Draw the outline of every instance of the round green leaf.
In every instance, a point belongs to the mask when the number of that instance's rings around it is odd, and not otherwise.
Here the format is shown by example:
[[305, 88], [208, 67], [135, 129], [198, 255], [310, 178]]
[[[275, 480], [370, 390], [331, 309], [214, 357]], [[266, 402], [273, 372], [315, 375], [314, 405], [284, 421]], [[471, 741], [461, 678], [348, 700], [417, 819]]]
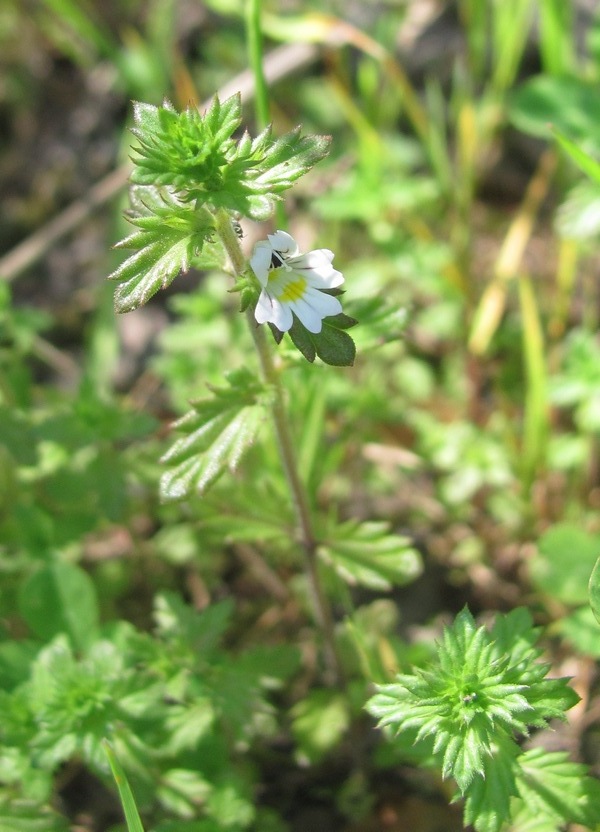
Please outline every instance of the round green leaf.
[[550, 139], [552, 126], [574, 141], [585, 145], [588, 151], [596, 151], [600, 149], [600, 133], [598, 129], [600, 118], [600, 93], [596, 84], [569, 77], [553, 77], [546, 75], [538, 75], [525, 82], [511, 97], [509, 116], [517, 128], [533, 135]]
[[60, 633], [67, 633], [76, 648], [85, 648], [95, 638], [98, 625], [98, 607], [96, 593], [92, 580], [83, 570], [76, 566], [64, 563], [52, 563], [38, 570], [25, 581], [19, 595], [19, 611], [33, 632], [44, 641], [48, 641]]
[[567, 641], [574, 647], [578, 654], [600, 659], [600, 631], [591, 609], [587, 605], [578, 608], [560, 619], [557, 623], [560, 632]]
[[600, 536], [590, 534], [576, 526], [568, 524], [557, 524], [548, 530], [539, 540], [537, 556], [531, 561], [530, 568], [531, 580], [537, 588], [566, 604], [578, 605], [587, 603], [589, 578], [600, 554]]

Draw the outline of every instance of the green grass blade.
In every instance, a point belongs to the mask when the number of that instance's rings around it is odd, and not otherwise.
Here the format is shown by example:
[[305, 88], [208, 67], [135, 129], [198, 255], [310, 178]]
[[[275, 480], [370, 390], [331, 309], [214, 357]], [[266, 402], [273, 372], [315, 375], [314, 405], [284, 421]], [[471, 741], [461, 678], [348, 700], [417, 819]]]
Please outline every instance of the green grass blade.
[[117, 785], [126, 820], [128, 832], [144, 832], [133, 794], [126, 777], [125, 773], [108, 741], [104, 740], [103, 744], [107, 755], [113, 776]]
[[477, 0], [461, 0], [458, 4], [458, 12], [467, 40], [469, 63], [471, 71], [476, 75], [480, 74], [485, 64], [489, 41], [488, 32], [490, 10], [488, 5]]
[[95, 20], [92, 14], [93, 7], [89, 7], [73, 0], [43, 0], [43, 6], [61, 22], [62, 26], [66, 27], [76, 34], [77, 38], [81, 39], [87, 43], [88, 47], [105, 56], [114, 56], [118, 50], [118, 44], [113, 40], [109, 31], [101, 24]]
[[[262, 33], [262, 0], [246, 0], [245, 19], [247, 49], [250, 67], [254, 79], [255, 89], [254, 105], [256, 124], [259, 131], [263, 130], [271, 123], [270, 110], [270, 98], [269, 89], [264, 72], [263, 60], [264, 56]], [[278, 202], [275, 207], [275, 214], [278, 227], [284, 228], [287, 222], [285, 210], [282, 204]]]
[[537, 302], [531, 282], [528, 278], [522, 277], [519, 282], [519, 294], [523, 332], [523, 345], [526, 376], [526, 389], [522, 456], [523, 460], [523, 477], [525, 485], [529, 487], [536, 472], [543, 460], [546, 450], [548, 432], [547, 381], [544, 341]]
[[496, 93], [503, 94], [513, 85], [523, 58], [532, 24], [534, 9], [532, 0], [504, 0], [504, 2], [494, 4], [493, 11], [493, 57], [492, 86]]
[[555, 128], [552, 128], [552, 131], [562, 149], [566, 152], [582, 171], [588, 175], [594, 182], [600, 184], [600, 163], [582, 149], [581, 147]]
[[574, 48], [574, 8], [570, 0], [541, 0], [539, 8], [540, 34], [540, 49], [543, 68], [549, 75], [567, 75], [575, 69], [576, 64]]
[[264, 130], [270, 122], [269, 92], [264, 73], [263, 62], [263, 51], [261, 25], [261, 0], [247, 0], [246, 7], [246, 35], [249, 60], [255, 84], [255, 115], [259, 131]]

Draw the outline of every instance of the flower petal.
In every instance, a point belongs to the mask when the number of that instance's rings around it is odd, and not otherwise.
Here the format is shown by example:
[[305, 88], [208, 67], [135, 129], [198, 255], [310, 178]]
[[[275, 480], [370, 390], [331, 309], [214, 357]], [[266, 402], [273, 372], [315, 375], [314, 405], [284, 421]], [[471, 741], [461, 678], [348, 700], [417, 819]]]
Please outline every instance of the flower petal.
[[272, 301], [272, 315], [269, 320], [282, 332], [286, 332], [291, 328], [293, 321], [292, 311], [289, 304], [283, 304], [275, 298]]
[[341, 304], [337, 298], [309, 288], [301, 298], [290, 303], [291, 309], [305, 327], [309, 331], [315, 334], [321, 331], [323, 318], [338, 314], [343, 311]]
[[256, 243], [250, 261], [250, 265], [253, 271], [263, 288], [267, 284], [269, 271], [273, 250], [269, 242], [263, 240]]
[[272, 234], [268, 235], [268, 240], [273, 250], [282, 253], [286, 258], [296, 256], [299, 252], [298, 245], [292, 236], [286, 232], [279, 230]]
[[259, 297], [255, 311], [255, 318], [258, 324], [263, 324], [270, 320], [273, 314], [273, 303], [271, 298], [264, 288]]
[[325, 268], [332, 263], [334, 256], [333, 251], [326, 249], [319, 249], [310, 251], [293, 260], [304, 260], [303, 268]]
[[279, 300], [263, 290], [260, 295], [255, 311], [255, 318], [258, 324], [263, 324], [267, 322], [273, 323], [281, 332], [285, 332], [289, 330], [293, 322], [293, 317], [289, 304], [282, 304]]
[[306, 296], [306, 301], [319, 311], [322, 317], [327, 317], [339, 314], [343, 311], [341, 302], [338, 298], [330, 295], [318, 290], [309, 289]]
[[292, 310], [303, 326], [310, 332], [314, 334], [320, 333], [322, 328], [322, 317], [316, 309], [304, 299], [300, 299], [290, 304]]
[[299, 271], [306, 275], [309, 279], [311, 284], [318, 288], [334, 288], [342, 284], [344, 280], [342, 273], [334, 269], [331, 264], [334, 255], [330, 250], [324, 249], [312, 251], [298, 257], [289, 258], [286, 263], [295, 271]]

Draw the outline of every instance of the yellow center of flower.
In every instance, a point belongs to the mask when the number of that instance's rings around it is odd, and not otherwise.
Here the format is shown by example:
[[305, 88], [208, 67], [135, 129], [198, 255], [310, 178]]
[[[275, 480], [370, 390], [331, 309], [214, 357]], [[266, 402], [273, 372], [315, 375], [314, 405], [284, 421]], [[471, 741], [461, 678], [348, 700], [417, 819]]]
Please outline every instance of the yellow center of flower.
[[304, 296], [307, 283], [304, 278], [300, 277], [298, 279], [288, 282], [285, 286], [279, 298], [280, 301], [289, 303], [300, 299]]

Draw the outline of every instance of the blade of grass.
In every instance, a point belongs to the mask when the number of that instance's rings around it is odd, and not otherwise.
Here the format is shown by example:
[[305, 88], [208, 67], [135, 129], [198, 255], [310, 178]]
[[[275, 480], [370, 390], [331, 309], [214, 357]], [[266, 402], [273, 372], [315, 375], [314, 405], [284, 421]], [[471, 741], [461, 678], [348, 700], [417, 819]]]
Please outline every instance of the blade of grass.
[[376, 179], [381, 177], [382, 165], [386, 151], [385, 144], [381, 135], [372, 125], [365, 115], [363, 110], [358, 105], [351, 91], [340, 78], [332, 76], [326, 80], [332, 97], [339, 105], [348, 123], [355, 133], [359, 149], [360, 164], [364, 172], [368, 172]]
[[[250, 68], [254, 82], [254, 110], [256, 123], [258, 131], [262, 131], [271, 123], [269, 90], [264, 71], [264, 58], [262, 34], [262, 0], [247, 0], [245, 11], [245, 27], [247, 48]], [[278, 227], [283, 228], [288, 223], [283, 203], [278, 202], [275, 209], [276, 223]]]
[[573, 291], [576, 284], [577, 271], [581, 250], [580, 244], [577, 240], [565, 239], [560, 239], [556, 275], [557, 296], [548, 325], [548, 330], [550, 337], [556, 340], [562, 337], [566, 331], [569, 312], [573, 299]]
[[444, 191], [449, 194], [453, 186], [453, 171], [448, 130], [448, 122], [447, 101], [439, 79], [432, 77], [425, 79], [425, 99], [429, 116], [429, 152], [433, 168]]
[[600, 163], [582, 149], [574, 142], [555, 128], [552, 128], [552, 132], [561, 148], [566, 152], [579, 168], [595, 182], [600, 184]]
[[526, 246], [532, 234], [537, 214], [547, 191], [556, 166], [556, 154], [551, 150], [546, 150], [540, 159], [537, 170], [529, 184], [519, 211], [512, 221], [495, 264], [493, 279], [484, 291], [474, 316], [469, 343], [470, 350], [477, 355], [485, 354], [498, 327], [505, 308], [508, 283], [517, 276]]
[[428, 148], [429, 124], [427, 114], [423, 107], [416, 91], [403, 68], [393, 55], [376, 40], [350, 23], [332, 15], [318, 12], [310, 12], [302, 15], [281, 17], [270, 14], [263, 15], [263, 30], [276, 40], [296, 42], [303, 41], [339, 46], [350, 45], [370, 56], [379, 63], [386, 77], [398, 91], [407, 117], [410, 121], [415, 132]]
[[112, 748], [107, 740], [103, 740], [103, 745], [107, 755], [113, 776], [117, 786], [127, 825], [128, 832], [144, 832], [144, 830], [132, 792], [123, 769], [120, 764]]
[[513, 84], [526, 47], [533, 17], [534, 6], [531, 0], [505, 0], [502, 2], [493, 4], [493, 37], [494, 45], [493, 56], [494, 64], [492, 72], [492, 86], [496, 94], [505, 92]]
[[247, 47], [250, 66], [254, 78], [255, 92], [255, 115], [258, 131], [264, 130], [270, 122], [269, 94], [263, 67], [263, 54], [261, 24], [261, 0], [247, 0], [245, 18]]
[[485, 66], [487, 58], [488, 46], [488, 27], [489, 11], [488, 4], [473, 0], [461, 0], [458, 4], [458, 13], [467, 39], [469, 68], [475, 75], [479, 75]]
[[576, 63], [573, 45], [574, 24], [573, 3], [568, 0], [540, 0], [539, 11], [540, 49], [543, 69], [549, 75], [566, 75], [574, 71]]
[[537, 471], [544, 458], [548, 433], [548, 414], [546, 388], [547, 380], [544, 341], [536, 297], [530, 279], [523, 276], [519, 281], [519, 294], [523, 334], [523, 348], [526, 378], [526, 385], [522, 453], [522, 474], [524, 486], [528, 490]]
[[69, 33], [64, 39], [64, 45], [69, 45], [69, 38], [75, 38], [85, 44], [90, 51], [114, 58], [118, 50], [118, 45], [109, 31], [93, 18], [91, 8], [79, 2], [72, 0], [43, 0], [42, 6], [59, 21], [62, 29], [67, 29]]

